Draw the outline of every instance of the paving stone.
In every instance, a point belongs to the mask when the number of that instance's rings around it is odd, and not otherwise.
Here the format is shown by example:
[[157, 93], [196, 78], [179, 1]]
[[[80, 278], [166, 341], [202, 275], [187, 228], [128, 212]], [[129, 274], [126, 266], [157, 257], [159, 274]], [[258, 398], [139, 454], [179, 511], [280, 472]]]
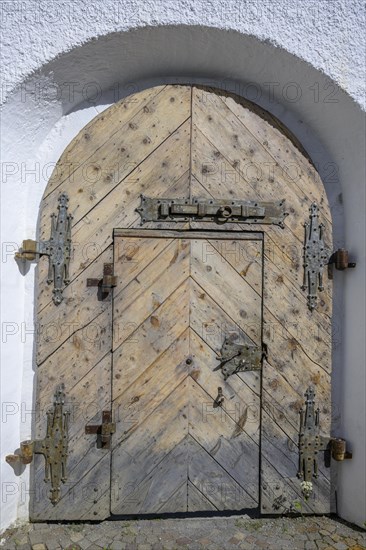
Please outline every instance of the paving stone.
[[164, 550], [170, 550], [187, 547], [191, 550], [238, 548], [245, 550], [255, 549], [272, 550], [325, 550], [330, 548], [334, 550], [365, 550], [366, 534], [341, 521], [329, 517], [275, 518], [251, 519], [246, 516], [229, 517], [150, 520], [108, 521], [97, 524], [80, 523], [60, 524], [29, 524], [10, 529], [3, 535], [3, 547], [7, 550], [30, 550], [37, 544], [44, 550], [78, 550], [111, 550], [115, 547], [121, 550]]
[[92, 543], [91, 542], [88, 538], [84, 538], [78, 542], [78, 544], [82, 550], [87, 550]]
[[39, 544], [33, 544], [32, 546], [32, 550], [47, 550], [47, 546], [46, 545], [42, 543], [37, 543]]
[[178, 544], [180, 546], [189, 545], [191, 543], [191, 539], [186, 537], [182, 537], [177, 539], [176, 540], [176, 544]]
[[36, 530], [29, 533], [29, 539], [32, 546], [37, 544], [41, 544], [45, 542], [50, 534], [49, 530], [47, 530], [47, 531], [43, 529], [44, 530]]
[[84, 538], [84, 533], [80, 532], [76, 532], [78, 533], [74, 533], [70, 534], [70, 538], [72, 542], [77, 543]]

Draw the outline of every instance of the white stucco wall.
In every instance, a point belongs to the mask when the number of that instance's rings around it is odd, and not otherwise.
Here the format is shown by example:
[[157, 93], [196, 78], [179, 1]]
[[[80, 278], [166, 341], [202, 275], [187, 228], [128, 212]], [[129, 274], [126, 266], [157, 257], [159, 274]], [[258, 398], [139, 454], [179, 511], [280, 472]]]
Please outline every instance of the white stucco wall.
[[365, 47], [363, 30], [365, 13], [362, 0], [230, 1], [169, 1], [105, 2], [75, 0], [71, 2], [2, 2], [3, 86], [2, 142], [1, 221], [2, 261], [2, 442], [1, 455], [2, 493], [2, 529], [18, 518], [27, 518], [28, 468], [18, 477], [4, 460], [4, 456], [18, 448], [20, 441], [30, 437], [33, 384], [33, 317], [34, 265], [24, 276], [13, 259], [14, 250], [24, 238], [34, 238], [40, 200], [52, 167], [70, 140], [97, 112], [124, 95], [161, 82], [209, 82], [247, 96], [275, 114], [297, 135], [318, 165], [326, 186], [334, 217], [336, 246], [345, 244], [357, 258], [357, 270], [336, 274], [336, 341], [334, 363], [335, 433], [349, 439], [355, 458], [338, 467], [338, 511], [342, 517], [362, 526], [365, 520], [365, 319], [364, 296], [365, 264], [365, 225], [364, 110]]

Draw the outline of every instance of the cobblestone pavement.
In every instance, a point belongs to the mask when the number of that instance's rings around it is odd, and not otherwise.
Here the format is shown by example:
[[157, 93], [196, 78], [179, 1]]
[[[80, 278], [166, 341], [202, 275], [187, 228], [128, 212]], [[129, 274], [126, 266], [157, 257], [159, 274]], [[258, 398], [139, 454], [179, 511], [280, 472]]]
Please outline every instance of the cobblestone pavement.
[[118, 550], [146, 550], [201, 549], [206, 548], [214, 550], [239, 549], [283, 549], [366, 550], [366, 532], [333, 518], [325, 517], [274, 518], [250, 519], [247, 515], [227, 517], [148, 520], [106, 521], [101, 523], [37, 524], [26, 524], [6, 531], [2, 536], [0, 544], [6, 550], [20, 549], [25, 550], [95, 550], [99, 549]]

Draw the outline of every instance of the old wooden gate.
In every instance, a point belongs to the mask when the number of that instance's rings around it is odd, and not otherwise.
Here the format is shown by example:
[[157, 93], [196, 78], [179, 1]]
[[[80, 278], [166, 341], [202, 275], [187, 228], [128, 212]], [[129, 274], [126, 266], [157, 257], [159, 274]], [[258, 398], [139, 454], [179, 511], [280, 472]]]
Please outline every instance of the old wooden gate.
[[[330, 432], [331, 314], [331, 283], [323, 269], [331, 250], [331, 218], [324, 189], [316, 171], [299, 144], [272, 116], [243, 99], [221, 91], [192, 86], [160, 86], [135, 94], [110, 107], [85, 127], [64, 152], [45, 190], [40, 217], [37, 320], [37, 399], [31, 495], [31, 517], [35, 520], [102, 519], [113, 515], [258, 509], [263, 513], [281, 513], [300, 509], [304, 512], [328, 513], [332, 495], [326, 447]], [[309, 495], [301, 484], [303, 480], [313, 483]], [[300, 409], [306, 426], [300, 429]], [[45, 482], [45, 464], [50, 478]]]

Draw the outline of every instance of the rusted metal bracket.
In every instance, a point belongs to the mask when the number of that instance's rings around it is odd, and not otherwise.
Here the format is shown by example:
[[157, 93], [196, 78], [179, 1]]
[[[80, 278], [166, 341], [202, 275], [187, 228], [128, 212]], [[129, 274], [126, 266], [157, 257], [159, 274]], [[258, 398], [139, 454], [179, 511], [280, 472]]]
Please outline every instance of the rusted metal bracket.
[[112, 419], [112, 411], [102, 411], [102, 423], [98, 425], [85, 425], [85, 434], [97, 434], [97, 448], [110, 449], [111, 441], [111, 437], [114, 432], [115, 434], [116, 426]]
[[22, 442], [20, 446], [20, 455], [8, 455], [5, 460], [11, 464], [18, 462], [25, 464], [31, 463], [35, 454], [42, 454], [45, 459], [45, 483], [51, 481], [51, 490], [50, 499], [53, 505], [57, 504], [61, 497], [61, 482], [64, 483], [67, 479], [66, 469], [68, 452], [68, 428], [70, 411], [63, 411], [65, 395], [64, 390], [64, 384], [57, 387], [54, 397], [54, 404], [52, 409], [47, 412], [47, 429], [45, 438], [38, 440], [30, 440]]
[[328, 262], [328, 257], [323, 239], [323, 231], [324, 225], [319, 222], [319, 211], [317, 203], [313, 203], [310, 208], [310, 222], [305, 222], [304, 263], [304, 276], [302, 289], [307, 290], [308, 294], [307, 299], [308, 307], [311, 311], [316, 307], [317, 301], [317, 290], [321, 291], [324, 289], [323, 284], [323, 271], [324, 267]]
[[342, 248], [335, 251], [331, 256], [328, 262], [328, 278], [333, 280], [333, 265], [335, 269], [343, 271], [349, 268], [355, 268], [357, 263], [349, 261], [349, 254], [348, 250]]
[[51, 214], [51, 233], [49, 241], [24, 240], [21, 248], [15, 255], [16, 259], [32, 261], [43, 255], [47, 255], [49, 259], [49, 266], [47, 284], [54, 283], [53, 296], [53, 301], [57, 306], [63, 301], [63, 286], [69, 284], [69, 267], [71, 252], [71, 225], [72, 215], [68, 213], [68, 197], [66, 193], [62, 193], [58, 200], [58, 214]]
[[310, 385], [305, 393], [305, 411], [301, 408], [300, 414], [299, 449], [299, 462], [298, 477], [303, 480], [309, 482], [314, 478], [318, 478], [318, 455], [320, 451], [325, 451], [330, 450], [332, 458], [337, 461], [341, 461], [352, 458], [352, 454], [346, 450], [346, 444], [345, 439], [324, 437], [320, 433], [320, 411], [318, 407], [315, 411], [314, 397], [315, 399], [315, 392], [313, 387]]
[[261, 369], [262, 355], [262, 349], [252, 344], [240, 344], [233, 342], [231, 342], [229, 338], [226, 338], [221, 349], [220, 356], [216, 358], [221, 362], [214, 370], [221, 370], [225, 380], [230, 376], [238, 372], [252, 371]]
[[274, 224], [284, 228], [284, 219], [289, 213], [285, 211], [284, 200], [275, 202], [246, 201], [242, 200], [197, 198], [189, 199], [152, 198], [141, 195], [141, 206], [135, 210], [141, 215], [141, 225], [147, 222], [159, 222], [163, 221], [172, 222], [192, 221], [215, 222], [219, 224], [230, 222], [250, 224]]
[[214, 401], [214, 405], [213, 403], [214, 408], [220, 407], [223, 405], [224, 399], [222, 387], [218, 387], [218, 392], [217, 396]]
[[87, 287], [99, 287], [101, 292], [101, 298], [103, 299], [107, 297], [111, 291], [117, 284], [117, 278], [114, 274], [113, 263], [105, 263], [103, 267], [103, 279], [89, 278], [87, 280]]
[[353, 455], [351, 451], [347, 451], [347, 444], [345, 440], [341, 438], [330, 438], [329, 444], [332, 458], [337, 461], [342, 461], [346, 459], [352, 459]]

